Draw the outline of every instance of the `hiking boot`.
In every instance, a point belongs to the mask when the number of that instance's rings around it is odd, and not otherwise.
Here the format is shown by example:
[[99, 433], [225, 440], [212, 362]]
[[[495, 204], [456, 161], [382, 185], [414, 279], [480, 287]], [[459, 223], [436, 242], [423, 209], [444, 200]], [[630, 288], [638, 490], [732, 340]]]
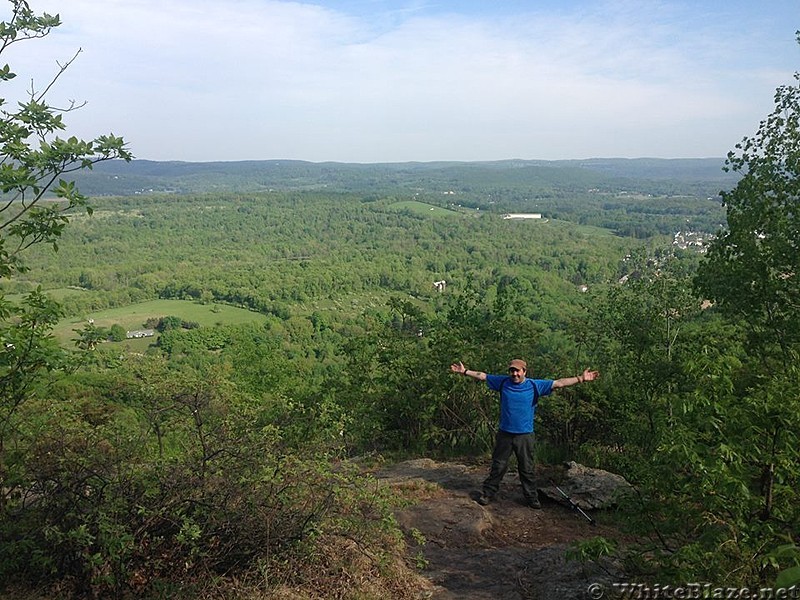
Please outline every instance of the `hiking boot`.
[[493, 497], [488, 495], [484, 493], [483, 493], [476, 499], [477, 503], [483, 506], [489, 505], [494, 499]]
[[535, 509], [541, 509], [542, 507], [537, 494], [537, 496], [532, 497], [527, 499], [528, 505], [530, 508]]

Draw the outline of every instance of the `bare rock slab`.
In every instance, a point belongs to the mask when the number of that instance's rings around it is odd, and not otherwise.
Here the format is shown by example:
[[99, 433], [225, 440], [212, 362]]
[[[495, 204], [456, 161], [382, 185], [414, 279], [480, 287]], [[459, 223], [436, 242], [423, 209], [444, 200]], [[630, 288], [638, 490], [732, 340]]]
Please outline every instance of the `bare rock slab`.
[[[600, 509], [606, 509], [614, 506], [622, 494], [629, 492], [632, 488], [624, 477], [601, 469], [587, 467], [573, 461], [566, 463], [567, 468], [558, 487], [565, 492], [576, 505], [585, 510]], [[559, 502], [563, 501], [563, 497], [554, 484], [540, 488], [540, 492], [553, 500]]]

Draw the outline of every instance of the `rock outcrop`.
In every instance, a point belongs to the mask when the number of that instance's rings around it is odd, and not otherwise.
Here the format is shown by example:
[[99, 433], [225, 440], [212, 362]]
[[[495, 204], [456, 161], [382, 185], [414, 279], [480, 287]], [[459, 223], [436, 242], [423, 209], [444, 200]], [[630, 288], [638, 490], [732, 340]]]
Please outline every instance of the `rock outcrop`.
[[[418, 459], [386, 466], [373, 472], [378, 481], [394, 490], [396, 494], [413, 501], [395, 511], [397, 522], [406, 535], [410, 563], [419, 565], [419, 574], [428, 582], [419, 589], [417, 597], [433, 600], [542, 600], [584, 598], [593, 585], [609, 586], [622, 577], [619, 565], [607, 557], [596, 563], [570, 561], [569, 550], [574, 543], [600, 536], [614, 538], [617, 532], [612, 526], [600, 523], [592, 525], [580, 518], [556, 490], [555, 502], [546, 501], [547, 488], [543, 489], [543, 509], [532, 510], [523, 497], [517, 474], [509, 472], [495, 501], [484, 507], [475, 502], [488, 466], [438, 462], [428, 459]], [[612, 501], [616, 489], [627, 484], [617, 476], [575, 464], [564, 478], [560, 469], [539, 467], [537, 475], [543, 484], [553, 476], [590, 508]]]
[[[570, 460], [560, 483], [556, 484], [577, 506], [585, 510], [602, 509], [610, 508], [617, 502], [621, 495], [631, 491], [631, 486], [622, 476], [600, 469], [590, 468]], [[540, 487], [540, 492], [551, 499], [560, 502], [565, 500], [556, 487], [555, 482], [550, 485]]]

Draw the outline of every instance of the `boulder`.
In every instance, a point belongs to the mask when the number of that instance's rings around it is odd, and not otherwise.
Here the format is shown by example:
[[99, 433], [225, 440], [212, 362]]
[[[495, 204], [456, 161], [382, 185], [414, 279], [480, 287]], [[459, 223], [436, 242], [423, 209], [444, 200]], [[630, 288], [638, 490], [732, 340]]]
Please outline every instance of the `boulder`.
[[[631, 490], [631, 486], [622, 476], [600, 469], [590, 468], [570, 460], [566, 465], [566, 470], [558, 487], [565, 492], [576, 505], [585, 510], [611, 508], [621, 495]], [[558, 490], [555, 483], [551, 483], [551, 485], [539, 488], [545, 496], [559, 502], [565, 502], [564, 498]]]

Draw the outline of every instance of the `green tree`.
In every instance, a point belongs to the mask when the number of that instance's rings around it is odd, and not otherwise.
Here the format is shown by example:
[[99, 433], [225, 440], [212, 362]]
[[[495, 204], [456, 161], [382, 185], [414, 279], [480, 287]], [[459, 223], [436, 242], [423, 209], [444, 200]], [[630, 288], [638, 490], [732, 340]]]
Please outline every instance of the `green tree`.
[[[15, 109], [0, 108], [0, 190], [3, 196], [0, 211], [0, 275], [8, 276], [23, 268], [19, 257], [21, 252], [35, 243], [48, 243], [57, 249], [57, 240], [68, 220], [68, 213], [74, 209], [87, 206], [86, 200], [73, 183], [62, 179], [63, 175], [92, 166], [96, 162], [117, 158], [132, 159], [122, 139], [113, 135], [103, 135], [89, 142], [74, 137], [62, 138], [57, 134], [65, 129], [63, 114], [79, 107], [73, 105], [63, 110], [48, 104], [46, 96], [58, 78], [76, 58], [78, 54], [61, 67], [51, 82], [40, 89], [32, 88], [26, 100], [18, 102]], [[12, 14], [9, 20], [0, 22], [0, 55], [12, 45], [21, 41], [44, 37], [61, 24], [59, 15], [36, 15], [25, 0], [11, 0]], [[6, 63], [0, 70], [0, 81], [9, 81], [17, 76]], [[53, 194], [59, 201], [46, 201], [48, 192]], [[0, 107], [7, 107], [6, 98], [0, 98]]]
[[800, 197], [800, 74], [795, 73], [795, 84], [781, 86], [775, 92], [775, 109], [760, 125], [754, 136], [744, 138], [728, 156], [726, 163], [728, 169], [742, 174], [742, 178], [733, 190], [721, 193], [727, 212], [727, 228], [710, 245], [706, 261], [701, 265], [696, 282], [701, 292], [728, 314], [743, 319], [750, 331], [753, 346], [769, 363], [764, 364], [769, 370], [775, 367], [775, 359], [784, 368], [791, 362], [800, 343], [800, 284], [800, 213], [797, 208]]
[[692, 385], [682, 364], [682, 356], [693, 351], [697, 347], [686, 327], [699, 314], [700, 302], [692, 293], [690, 276], [684, 271], [680, 262], [674, 259], [657, 263], [643, 255], [632, 257], [631, 262], [637, 263], [632, 276], [623, 283], [615, 284], [592, 297], [592, 311], [585, 325], [588, 346], [593, 347], [604, 376], [598, 387], [607, 387], [609, 392], [598, 400], [602, 413], [602, 421], [596, 428], [596, 442], [608, 449], [615, 448], [608, 458], [626, 461], [641, 452], [648, 457], [660, 442], [662, 435], [672, 427], [674, 397]]
[[109, 336], [109, 330], [102, 327], [98, 327], [92, 323], [87, 323], [81, 330], [73, 330], [77, 335], [78, 337], [74, 339], [76, 346], [84, 350], [94, 350], [98, 344], [107, 340]]
[[[779, 570], [796, 568], [796, 553], [784, 550], [796, 540], [800, 517], [797, 492], [800, 482], [800, 397], [797, 393], [800, 289], [797, 283], [800, 239], [800, 217], [796, 211], [800, 192], [800, 85], [779, 86], [775, 94], [775, 110], [761, 123], [755, 136], [744, 138], [728, 156], [727, 167], [742, 176], [732, 191], [723, 193], [728, 219], [727, 228], [713, 241], [695, 279], [696, 290], [717, 304], [705, 324], [706, 342], [680, 358], [681, 378], [693, 384], [679, 396], [670, 388], [665, 396], [673, 410], [665, 434], [654, 437], [653, 451], [641, 461], [640, 474], [649, 473], [639, 487], [640, 503], [630, 515], [632, 521], [644, 516], [659, 540], [655, 547], [639, 548], [639, 559], [655, 561], [660, 576], [676, 580], [724, 581], [728, 585], [754, 586], [774, 583]], [[747, 333], [745, 343], [739, 345], [741, 326]], [[641, 352], [641, 366], [647, 366], [647, 352]]]
[[156, 328], [159, 332], [163, 332], [175, 329], [179, 329], [183, 326], [183, 321], [180, 317], [174, 316], [166, 316], [166, 317], [161, 318]]
[[109, 331], [111, 340], [119, 342], [120, 341], [124, 341], [126, 338], [127, 332], [124, 327], [116, 323], [111, 326]]
[[[757, 483], [738, 487], [739, 506], [743, 506], [735, 533], [738, 540], [755, 540], [743, 548], [742, 553], [765, 561], [762, 552], [752, 550], [773, 549], [790, 540], [790, 530], [800, 521], [796, 492], [800, 479], [798, 441], [800, 398], [796, 390], [797, 360], [800, 347], [800, 286], [798, 282], [800, 263], [800, 219], [797, 208], [800, 197], [800, 73], [794, 73], [795, 83], [776, 89], [774, 111], [760, 124], [755, 136], [745, 137], [727, 157], [728, 168], [743, 175], [735, 189], [722, 195], [727, 211], [727, 229], [711, 244], [706, 261], [701, 265], [695, 285], [727, 315], [740, 320], [749, 333], [748, 356], [740, 381], [741, 391], [719, 421], [740, 424], [735, 431], [729, 426], [720, 431], [729, 459], [726, 466], [746, 468], [739, 480]], [[775, 565], [795, 566], [775, 559]], [[700, 466], [706, 471], [711, 460]], [[795, 34], [800, 44], [800, 30]]]
[[[87, 200], [72, 183], [61, 178], [66, 174], [89, 167], [100, 161], [121, 158], [129, 161], [131, 157], [122, 139], [113, 135], [103, 135], [91, 141], [58, 137], [65, 128], [63, 114], [80, 107], [73, 105], [61, 110], [48, 103], [47, 97], [56, 81], [76, 58], [77, 54], [59, 68], [50, 83], [40, 87], [32, 86], [25, 99], [16, 102], [0, 97], [0, 277], [11, 277], [25, 270], [21, 254], [35, 244], [49, 244], [55, 249], [71, 213], [80, 208], [88, 209]], [[63, 358], [48, 335], [59, 314], [58, 308], [38, 291], [21, 304], [10, 304], [0, 295], [0, 340], [4, 340], [6, 351], [0, 353], [0, 389], [7, 391], [0, 396], [0, 491], [0, 518], [4, 518], [9, 498], [17, 497], [20, 491], [14, 478], [15, 466], [8, 461], [20, 459], [17, 453], [13, 459], [6, 451], [7, 443], [17, 429], [15, 421], [20, 406], [36, 393], [38, 376], [59, 366]], [[59, 15], [35, 14], [25, 0], [10, 0], [11, 13], [8, 19], [0, 22], [0, 54], [19, 42], [44, 37], [61, 24]], [[17, 76], [7, 64], [0, 68], [0, 82], [8, 82]]]

